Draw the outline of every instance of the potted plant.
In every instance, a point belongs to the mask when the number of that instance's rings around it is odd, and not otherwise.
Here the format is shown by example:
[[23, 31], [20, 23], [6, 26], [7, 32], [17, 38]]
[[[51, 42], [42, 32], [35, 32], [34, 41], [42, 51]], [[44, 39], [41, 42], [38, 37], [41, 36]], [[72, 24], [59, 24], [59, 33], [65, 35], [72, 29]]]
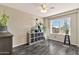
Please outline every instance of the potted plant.
[[70, 34], [69, 33], [69, 26], [66, 21], [64, 24], [64, 30], [66, 35]]
[[10, 17], [5, 14], [2, 14], [0, 17], [0, 31], [6, 31], [7, 29], [7, 22], [9, 18]]
[[41, 31], [42, 33], [43, 31], [45, 39], [47, 39], [46, 31], [46, 27], [43, 23], [39, 23]]

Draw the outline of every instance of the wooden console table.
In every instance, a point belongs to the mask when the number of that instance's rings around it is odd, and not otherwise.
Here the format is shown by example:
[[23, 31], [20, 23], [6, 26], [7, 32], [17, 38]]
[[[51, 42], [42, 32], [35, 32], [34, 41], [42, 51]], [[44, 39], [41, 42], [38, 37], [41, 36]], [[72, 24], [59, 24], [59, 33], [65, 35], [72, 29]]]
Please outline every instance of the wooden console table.
[[0, 55], [7, 55], [12, 53], [12, 37], [13, 35], [8, 32], [0, 32]]

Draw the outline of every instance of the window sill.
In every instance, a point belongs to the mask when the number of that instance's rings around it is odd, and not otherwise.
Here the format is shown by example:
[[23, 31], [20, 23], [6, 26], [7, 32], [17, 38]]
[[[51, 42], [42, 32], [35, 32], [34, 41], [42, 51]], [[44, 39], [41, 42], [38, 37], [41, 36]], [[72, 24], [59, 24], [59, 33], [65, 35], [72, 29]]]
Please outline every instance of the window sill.
[[[52, 33], [50, 34], [60, 35], [64, 35], [66, 34], [60, 33]], [[69, 36], [71, 36], [70, 33]]]

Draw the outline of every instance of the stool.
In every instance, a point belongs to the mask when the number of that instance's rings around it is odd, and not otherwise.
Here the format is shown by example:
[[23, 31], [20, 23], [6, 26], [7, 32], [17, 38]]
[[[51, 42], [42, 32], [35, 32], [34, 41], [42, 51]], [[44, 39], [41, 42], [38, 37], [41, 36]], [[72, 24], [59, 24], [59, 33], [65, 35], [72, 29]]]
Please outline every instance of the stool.
[[70, 45], [70, 36], [69, 35], [65, 35], [64, 41], [64, 45], [67, 45], [65, 44]]

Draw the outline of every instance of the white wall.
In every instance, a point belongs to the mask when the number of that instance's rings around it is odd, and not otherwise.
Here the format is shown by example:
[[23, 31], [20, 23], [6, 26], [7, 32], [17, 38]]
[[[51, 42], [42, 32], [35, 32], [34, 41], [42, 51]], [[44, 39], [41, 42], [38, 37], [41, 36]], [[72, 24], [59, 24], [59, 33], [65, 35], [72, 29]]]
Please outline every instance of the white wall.
[[[15, 9], [4, 6], [1, 6], [0, 4], [0, 13], [1, 15], [4, 10], [6, 14], [9, 15], [10, 19], [9, 17], [8, 26], [8, 31], [12, 33], [13, 35], [13, 47], [14, 47], [27, 43], [27, 39], [26, 34], [28, 31], [28, 29], [29, 31], [31, 27], [34, 26], [36, 16], [29, 14], [25, 12], [20, 11]], [[42, 22], [42, 18], [39, 17], [38, 19]]]
[[77, 18], [77, 23], [76, 21], [77, 25], [77, 31], [76, 36], [77, 34], [77, 45], [79, 48], [79, 11], [78, 9]]

